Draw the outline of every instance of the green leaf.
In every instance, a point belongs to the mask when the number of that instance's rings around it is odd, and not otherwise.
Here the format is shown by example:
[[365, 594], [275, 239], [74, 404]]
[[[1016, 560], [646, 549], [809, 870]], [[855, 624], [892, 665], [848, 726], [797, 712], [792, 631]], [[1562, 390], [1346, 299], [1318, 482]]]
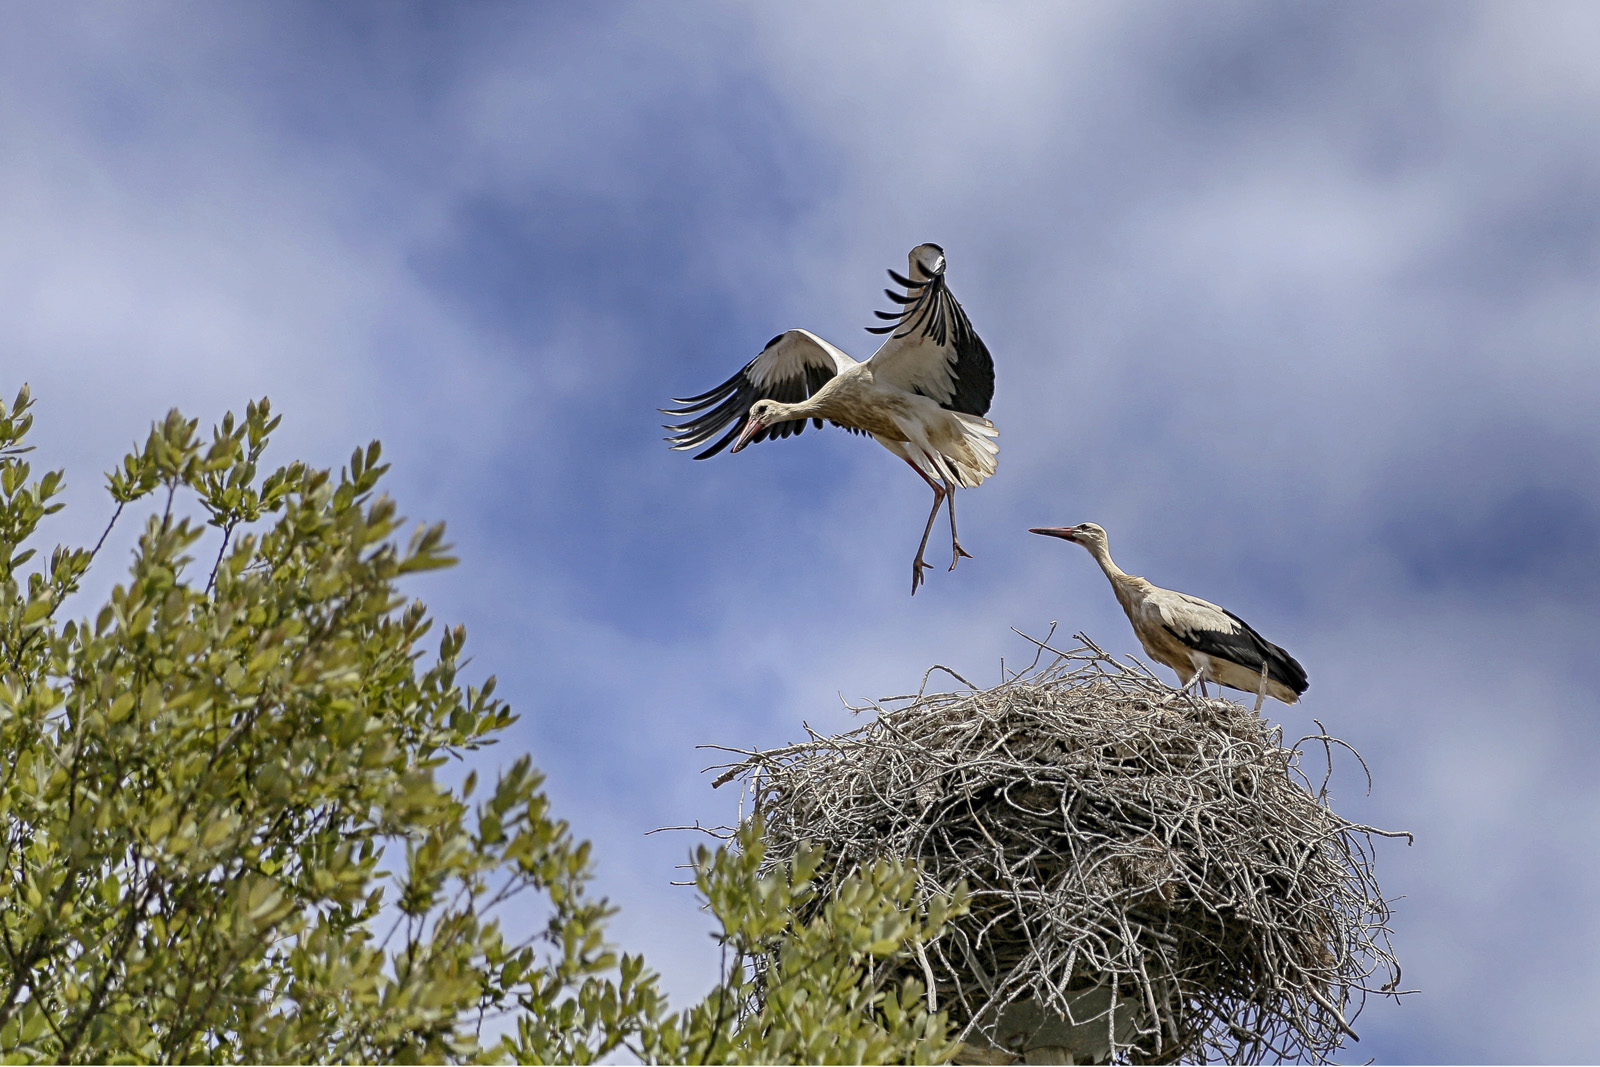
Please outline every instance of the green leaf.
[[22, 625], [26, 627], [50, 614], [54, 607], [53, 597], [46, 595], [38, 598], [28, 603], [21, 621]]

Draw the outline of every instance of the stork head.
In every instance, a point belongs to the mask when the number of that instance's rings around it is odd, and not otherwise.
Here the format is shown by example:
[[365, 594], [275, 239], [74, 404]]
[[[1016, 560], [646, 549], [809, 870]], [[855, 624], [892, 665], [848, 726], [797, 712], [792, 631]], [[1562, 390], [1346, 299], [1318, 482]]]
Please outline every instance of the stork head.
[[778, 417], [779, 411], [779, 402], [769, 399], [761, 399], [751, 406], [745, 426], [737, 440], [730, 450], [730, 454], [739, 452], [750, 442], [753, 437], [772, 423], [785, 420]]
[[946, 263], [943, 249], [936, 244], [924, 243], [911, 250], [908, 257], [913, 279], [936, 277], [943, 273]]
[[1084, 546], [1092, 551], [1106, 549], [1107, 539], [1105, 530], [1095, 523], [1089, 522], [1070, 527], [1056, 528], [1030, 528], [1029, 532], [1061, 538]]

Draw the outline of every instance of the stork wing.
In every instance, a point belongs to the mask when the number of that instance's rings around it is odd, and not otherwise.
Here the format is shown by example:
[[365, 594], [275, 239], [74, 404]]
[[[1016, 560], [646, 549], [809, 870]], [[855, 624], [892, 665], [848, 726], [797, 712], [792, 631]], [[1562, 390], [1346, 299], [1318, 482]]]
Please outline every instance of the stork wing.
[[1284, 649], [1268, 641], [1235, 614], [1217, 605], [1186, 594], [1172, 592], [1171, 597], [1162, 597], [1158, 605], [1164, 627], [1184, 644], [1206, 655], [1233, 662], [1257, 674], [1265, 667], [1268, 677], [1299, 693], [1307, 688], [1307, 677], [1303, 667]]
[[[737, 438], [745, 426], [751, 406], [763, 398], [796, 404], [812, 395], [839, 372], [857, 363], [850, 356], [808, 331], [795, 328], [773, 338], [756, 358], [718, 387], [694, 397], [673, 399], [679, 407], [659, 409], [665, 414], [686, 419], [682, 423], [663, 427], [676, 432], [666, 439], [676, 451], [697, 448], [730, 426], [720, 439], [693, 458], [700, 460], [716, 454]], [[755, 434], [753, 441], [785, 437], [803, 432], [806, 420], [792, 420], [772, 425]], [[820, 428], [823, 421], [814, 418], [815, 425]]]
[[935, 274], [928, 276], [913, 256], [911, 277], [905, 277], [890, 269], [889, 276], [906, 290], [904, 295], [885, 289], [886, 296], [903, 306], [899, 312], [876, 312], [877, 317], [891, 321], [889, 325], [867, 328], [870, 332], [890, 335], [871, 360], [876, 379], [931, 398], [947, 409], [979, 417], [987, 413], [995, 390], [992, 357], [947, 286], [942, 255]]

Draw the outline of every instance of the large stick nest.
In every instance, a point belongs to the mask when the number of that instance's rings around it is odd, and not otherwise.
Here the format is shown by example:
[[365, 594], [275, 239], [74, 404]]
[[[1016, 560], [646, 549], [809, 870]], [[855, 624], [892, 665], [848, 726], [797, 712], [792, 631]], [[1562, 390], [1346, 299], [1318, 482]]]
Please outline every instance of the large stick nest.
[[[974, 1050], [1021, 1054], [1031, 1039], [1011, 1026], [1017, 1006], [1079, 1032], [1078, 1061], [1086, 1027], [1101, 1044], [1089, 1057], [1122, 1062], [1324, 1060], [1340, 1046], [1368, 993], [1394, 993], [1400, 976], [1387, 931], [1389, 909], [1372, 872], [1373, 836], [1404, 836], [1349, 822], [1329, 807], [1327, 784], [1339, 740], [1319, 733], [1289, 749], [1256, 711], [1225, 700], [1176, 693], [1136, 663], [1118, 663], [1080, 635], [1081, 646], [1064, 653], [1035, 642], [1056, 657], [992, 688], [889, 698], [853, 710], [877, 712], [872, 723], [850, 732], [773, 750], [746, 752], [717, 783], [741, 776], [767, 831], [770, 863], [781, 862], [802, 842], [820, 843], [840, 869], [885, 856], [916, 861], [929, 893], [966, 881], [972, 908], [909, 966]], [[1328, 767], [1317, 784], [1301, 772], [1299, 746], [1311, 742]]]

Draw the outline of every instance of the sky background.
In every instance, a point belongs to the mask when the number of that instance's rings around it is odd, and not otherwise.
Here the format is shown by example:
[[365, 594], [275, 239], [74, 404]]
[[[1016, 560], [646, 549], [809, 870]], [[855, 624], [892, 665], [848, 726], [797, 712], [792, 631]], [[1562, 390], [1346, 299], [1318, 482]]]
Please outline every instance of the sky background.
[[[1376, 786], [1335, 778], [1338, 810], [1418, 837], [1376, 850], [1410, 999], [1368, 1005], [1351, 1058], [1381, 1061], [1591, 1061], [1600, 1054], [1600, 797], [1594, 663], [1600, 640], [1600, 62], [1600, 7], [1578, 3], [944, 4], [8, 4], [0, 78], [0, 393], [29, 381], [38, 400], [35, 467], [66, 467], [69, 505], [45, 536], [91, 542], [110, 512], [101, 474], [172, 405], [208, 425], [264, 394], [285, 417], [271, 458], [339, 466], [355, 446], [380, 437], [403, 513], [449, 523], [462, 563], [408, 587], [467, 631], [477, 674], [494, 673], [521, 719], [485, 764], [532, 751], [562, 815], [597, 845], [599, 887], [621, 906], [613, 940], [646, 955], [681, 1001], [708, 987], [717, 962], [691, 891], [667, 885], [694, 840], [652, 826], [731, 820], [738, 798], [711, 790], [702, 743], [768, 746], [857, 724], [839, 702], [907, 692], [935, 662], [989, 685], [1056, 621], [1122, 654], [1138, 647], [1098, 569], [1080, 548], [1026, 534], [1027, 526], [1101, 522], [1124, 569], [1227, 605], [1306, 664], [1312, 689], [1297, 707], [1270, 706], [1291, 739], [1323, 722], [1366, 755]], [[951, 285], [996, 359], [1000, 471], [961, 499], [962, 541], [975, 558], [906, 595], [928, 490], [883, 448], [832, 429], [697, 463], [663, 445], [657, 405], [716, 385], [783, 329], [804, 325], [864, 359], [885, 273], [923, 240], [946, 248]]]

